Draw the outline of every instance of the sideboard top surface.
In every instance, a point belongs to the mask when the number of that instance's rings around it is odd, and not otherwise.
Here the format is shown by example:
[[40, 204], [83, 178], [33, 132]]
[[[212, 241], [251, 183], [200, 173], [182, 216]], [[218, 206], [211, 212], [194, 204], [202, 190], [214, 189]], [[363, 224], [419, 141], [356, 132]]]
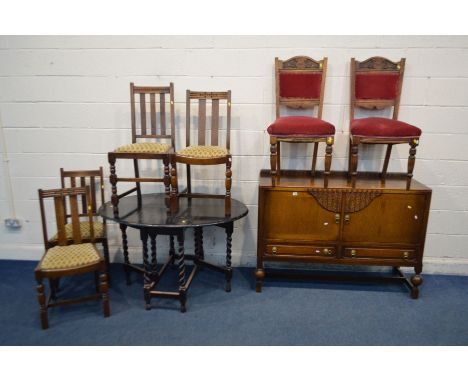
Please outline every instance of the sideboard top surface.
[[[280, 175], [272, 176], [269, 169], [263, 169], [260, 173], [260, 177], [259, 184], [260, 188], [323, 188], [323, 177], [322, 173], [318, 173], [312, 178], [310, 171], [294, 170], [282, 170]], [[412, 180], [410, 190], [406, 190], [406, 174], [400, 173], [388, 174], [384, 183], [378, 173], [369, 173], [359, 172], [356, 183], [356, 189], [378, 189], [384, 191], [427, 192], [431, 192], [431, 189], [414, 179]], [[348, 181], [346, 172], [332, 172], [329, 181], [328, 188], [333, 189], [352, 189], [351, 183]]]

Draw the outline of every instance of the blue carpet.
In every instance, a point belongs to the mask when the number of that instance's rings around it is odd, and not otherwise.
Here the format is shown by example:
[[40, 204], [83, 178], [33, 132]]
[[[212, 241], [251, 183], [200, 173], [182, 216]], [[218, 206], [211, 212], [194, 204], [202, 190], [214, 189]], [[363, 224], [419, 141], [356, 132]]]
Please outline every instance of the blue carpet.
[[[112, 286], [110, 293], [111, 317], [103, 319], [100, 302], [95, 302], [49, 309], [50, 330], [41, 331], [33, 272], [36, 262], [22, 261], [0, 261], [0, 345], [468, 345], [468, 277], [425, 275], [419, 300], [412, 300], [404, 287], [398, 284], [365, 284], [326, 282], [267, 281], [261, 294], [254, 292], [253, 268], [235, 268], [232, 293], [224, 293], [224, 276], [205, 269], [196, 275], [188, 295], [187, 314], [180, 313], [178, 301], [152, 299], [153, 310], [144, 310], [142, 286], [139, 276], [134, 273], [132, 286], [125, 285], [122, 269], [117, 263], [111, 266]], [[63, 280], [63, 295], [69, 294], [68, 287], [79, 284], [78, 292], [93, 291], [93, 280], [91, 275], [70, 281]], [[171, 270], [165, 276], [166, 288], [175, 287], [176, 273]]]

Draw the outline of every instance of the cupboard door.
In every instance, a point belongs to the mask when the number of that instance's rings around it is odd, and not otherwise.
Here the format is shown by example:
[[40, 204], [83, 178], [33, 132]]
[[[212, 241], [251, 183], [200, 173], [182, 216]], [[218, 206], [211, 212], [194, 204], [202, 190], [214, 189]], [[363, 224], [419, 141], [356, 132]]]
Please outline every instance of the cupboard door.
[[267, 239], [278, 239], [286, 241], [338, 241], [340, 222], [340, 215], [322, 208], [312, 195], [306, 191], [273, 191], [269, 190], [265, 192], [264, 209], [262, 220], [264, 227], [264, 237]]
[[348, 242], [379, 243], [412, 244], [416, 245], [425, 239], [422, 236], [425, 226], [424, 217], [425, 219], [426, 196], [421, 194], [392, 194], [383, 194], [375, 199], [366, 207], [362, 210], [357, 212], [344, 214], [343, 241]]

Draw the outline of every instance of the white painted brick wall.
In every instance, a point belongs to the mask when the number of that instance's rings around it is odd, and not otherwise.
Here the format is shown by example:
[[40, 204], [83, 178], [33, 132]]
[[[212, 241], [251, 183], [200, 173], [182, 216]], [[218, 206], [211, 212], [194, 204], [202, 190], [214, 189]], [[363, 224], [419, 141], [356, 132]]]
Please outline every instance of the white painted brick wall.
[[[177, 146], [183, 147], [185, 135], [185, 89], [232, 90], [233, 98], [232, 129], [233, 177], [233, 196], [250, 206], [249, 217], [235, 224], [233, 248], [235, 264], [252, 265], [255, 260], [257, 225], [258, 172], [269, 165], [268, 136], [264, 130], [274, 118], [274, 89], [273, 64], [275, 56], [286, 58], [294, 55], [329, 56], [329, 66], [324, 111], [324, 118], [335, 124], [337, 131], [332, 170], [345, 170], [347, 162], [349, 121], [349, 63], [351, 56], [361, 60], [378, 54], [396, 60], [406, 56], [407, 61], [401, 106], [400, 118], [421, 127], [423, 134], [417, 155], [415, 178], [434, 188], [425, 255], [425, 272], [468, 273], [468, 64], [468, 37], [460, 36], [270, 36], [241, 37], [237, 36], [159, 36], [95, 37], [65, 36], [36, 37], [26, 36], [4, 37], [0, 38], [0, 119], [4, 127], [16, 209], [24, 225], [20, 231], [13, 233], [0, 224], [0, 258], [38, 259], [43, 249], [36, 189], [59, 186], [58, 168], [79, 169], [103, 167], [108, 175], [106, 152], [130, 140], [129, 82], [147, 85], [175, 83]], [[203, 168], [195, 171], [195, 187], [222, 191], [224, 174], [220, 168]], [[310, 162], [311, 146], [299, 145], [293, 154], [285, 145], [283, 167], [306, 168]], [[210, 229], [205, 234], [207, 249], [217, 261], [222, 259], [225, 244], [223, 231]], [[383, 158], [383, 148], [370, 147], [362, 150], [360, 169], [379, 171]], [[408, 148], [401, 146], [394, 150], [390, 171], [405, 171]], [[0, 216], [2, 220], [10, 215], [2, 162], [1, 164], [0, 191]], [[122, 259], [117, 225], [109, 224], [114, 259]], [[129, 235], [133, 259], [139, 259], [138, 233], [131, 231]], [[131, 171], [130, 163], [121, 162], [118, 171]], [[143, 166], [144, 174], [155, 167], [152, 163]], [[144, 186], [148, 191], [159, 190], [159, 186]], [[188, 247], [194, 246], [192, 239], [188, 238]], [[317, 166], [323, 166], [323, 154]]]

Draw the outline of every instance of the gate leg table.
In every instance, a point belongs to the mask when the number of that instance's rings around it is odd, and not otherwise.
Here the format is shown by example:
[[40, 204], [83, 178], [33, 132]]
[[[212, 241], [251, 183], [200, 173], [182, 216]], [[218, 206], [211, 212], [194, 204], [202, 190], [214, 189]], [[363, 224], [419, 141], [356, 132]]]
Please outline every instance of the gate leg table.
[[[174, 199], [169, 204], [165, 194], [148, 194], [142, 196], [142, 201], [140, 206], [136, 196], [128, 196], [121, 199], [119, 203], [119, 216], [114, 216], [113, 208], [110, 202], [105, 204], [99, 212], [102, 216], [119, 223], [123, 236], [125, 269], [127, 284], [129, 280], [130, 265], [128, 259], [128, 244], [125, 232], [128, 226], [139, 230], [142, 243], [143, 268], [131, 264], [132, 269], [143, 273], [144, 281], [144, 294], [145, 306], [147, 310], [151, 309], [151, 301], [153, 297], [179, 300], [181, 312], [186, 312], [187, 292], [198, 270], [203, 267], [225, 274], [225, 292], [231, 292], [232, 266], [231, 256], [232, 250], [232, 238], [234, 221], [247, 215], [248, 209], [244, 204], [232, 198], [227, 209], [225, 199], [205, 197], [182, 197]], [[203, 245], [203, 227], [216, 226], [226, 230], [226, 259], [225, 266], [216, 265], [206, 261]], [[159, 282], [170, 264], [177, 265], [178, 291], [164, 291], [156, 289]], [[169, 255], [166, 261], [158, 270], [157, 263], [157, 240], [158, 236], [170, 236], [170, 246]], [[195, 236], [195, 249], [194, 254], [185, 254], [184, 244], [185, 232], [188, 228], [193, 228]], [[186, 275], [185, 260], [192, 261], [194, 265], [189, 275]]]

